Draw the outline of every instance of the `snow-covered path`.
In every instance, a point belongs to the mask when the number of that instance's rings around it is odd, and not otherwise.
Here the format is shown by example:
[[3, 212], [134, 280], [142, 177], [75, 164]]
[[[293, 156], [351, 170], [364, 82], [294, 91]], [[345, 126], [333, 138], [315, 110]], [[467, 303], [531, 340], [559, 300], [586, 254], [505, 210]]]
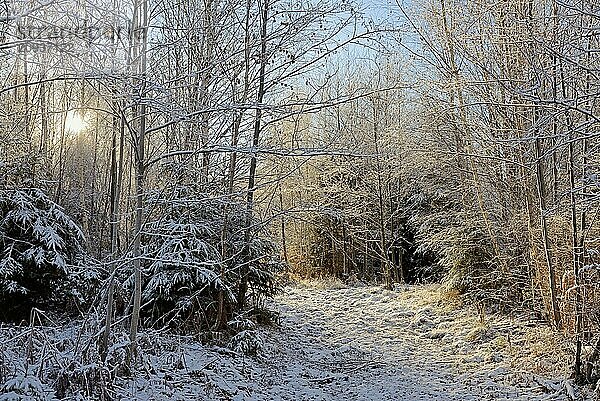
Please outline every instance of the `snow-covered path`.
[[[584, 400], [574, 396], [573, 386], [561, 377], [568, 369], [569, 345], [545, 325], [522, 318], [511, 320], [506, 316], [480, 316], [475, 308], [461, 305], [460, 298], [450, 296], [434, 286], [412, 286], [390, 291], [377, 287], [330, 288], [311, 283], [311, 287], [290, 287], [269, 306], [280, 312], [281, 326], [250, 328], [240, 333], [244, 340], [232, 341], [232, 345], [251, 344], [251, 348], [262, 346], [256, 357], [250, 357], [222, 346], [226, 339], [199, 342], [197, 337], [171, 335], [151, 330], [141, 332], [138, 370], [132, 375], [117, 375], [104, 388], [114, 400], [151, 401], [319, 401], [512, 400]], [[65, 326], [30, 327], [24, 326], [0, 326], [0, 363], [0, 394], [1, 400], [3, 388], [32, 390], [30, 383], [38, 383], [37, 391], [43, 393], [52, 386], [73, 380], [75, 394], [64, 400], [88, 400], [88, 391], [96, 391], [85, 381], [102, 371], [96, 364], [78, 361], [74, 348], [79, 342], [92, 344], [95, 331], [78, 322]], [[36, 337], [37, 354], [46, 362], [24, 376], [29, 339]], [[127, 342], [116, 343], [112, 361], [118, 364]], [[69, 365], [62, 380], [56, 378]], [[3, 386], [2, 373], [9, 380]]]
[[[530, 372], [535, 366], [514, 366], [514, 353], [523, 353], [522, 360], [527, 362], [527, 344], [514, 344], [526, 341], [528, 326], [517, 326], [499, 318], [493, 319], [479, 317], [471, 310], [453, 305], [430, 287], [419, 287], [396, 291], [387, 291], [377, 287], [335, 289], [292, 288], [276, 299], [282, 318], [282, 329], [268, 332], [266, 340], [267, 356], [258, 385], [243, 399], [262, 400], [517, 400], [568, 399], [557, 381], [547, 380]], [[546, 354], [540, 363], [553, 364]], [[544, 327], [533, 327], [543, 337]]]

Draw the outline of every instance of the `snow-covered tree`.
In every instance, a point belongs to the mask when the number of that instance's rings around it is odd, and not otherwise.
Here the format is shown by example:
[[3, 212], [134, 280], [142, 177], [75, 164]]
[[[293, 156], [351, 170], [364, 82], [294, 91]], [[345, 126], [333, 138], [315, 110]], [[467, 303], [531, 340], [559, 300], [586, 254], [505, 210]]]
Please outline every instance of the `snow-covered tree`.
[[[143, 315], [160, 324], [170, 323], [185, 324], [195, 329], [211, 327], [222, 320], [221, 313], [226, 320], [233, 315], [235, 302], [234, 289], [239, 279], [239, 265], [245, 261], [242, 256], [245, 245], [243, 205], [228, 204], [204, 194], [191, 194], [187, 188], [177, 188], [177, 199], [152, 199], [156, 207], [155, 219], [144, 225], [143, 247], [145, 280], [142, 299]], [[248, 296], [256, 303], [261, 297], [273, 295], [276, 285], [276, 275], [283, 267], [277, 246], [268, 238], [268, 234], [257, 221], [252, 230], [252, 238], [249, 246], [251, 257], [248, 265], [250, 290]], [[223, 296], [223, 310], [219, 311], [219, 296]], [[224, 227], [223, 222], [227, 213], [229, 223]]]
[[0, 302], [4, 305], [0, 317], [4, 319], [22, 319], [28, 317], [31, 307], [64, 303], [68, 297], [77, 295], [76, 288], [70, 284], [81, 269], [75, 267], [81, 263], [85, 254], [84, 247], [84, 235], [76, 223], [66, 214], [62, 208], [47, 197], [41, 189], [12, 189], [0, 190]]
[[18, 374], [13, 378], [6, 381], [0, 388], [0, 401], [57, 401], [54, 390], [46, 384], [41, 382], [36, 376], [30, 375], [22, 375]]

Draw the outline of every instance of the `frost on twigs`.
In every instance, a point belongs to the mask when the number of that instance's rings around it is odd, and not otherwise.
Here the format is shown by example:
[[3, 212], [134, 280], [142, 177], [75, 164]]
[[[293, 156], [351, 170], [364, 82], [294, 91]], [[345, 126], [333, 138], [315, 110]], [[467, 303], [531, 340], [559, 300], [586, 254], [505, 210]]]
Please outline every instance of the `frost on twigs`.
[[247, 355], [256, 356], [262, 350], [264, 345], [263, 340], [258, 331], [254, 330], [242, 330], [231, 338], [228, 343], [228, 348], [232, 349], [233, 351]]

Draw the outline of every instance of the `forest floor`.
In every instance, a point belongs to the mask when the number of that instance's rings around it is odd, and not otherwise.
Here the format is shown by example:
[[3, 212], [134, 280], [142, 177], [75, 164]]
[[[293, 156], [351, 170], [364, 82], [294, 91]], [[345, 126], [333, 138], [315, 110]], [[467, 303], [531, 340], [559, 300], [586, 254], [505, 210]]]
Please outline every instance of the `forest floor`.
[[[481, 315], [474, 307], [463, 304], [459, 297], [447, 295], [437, 286], [401, 286], [392, 291], [372, 286], [348, 287], [341, 285], [310, 284], [287, 287], [269, 306], [280, 313], [281, 325], [250, 330], [261, 349], [254, 358], [221, 347], [204, 345], [190, 337], [177, 337], [155, 332], [147, 332], [140, 337], [142, 367], [131, 377], [115, 378], [109, 389], [113, 399], [142, 400], [325, 401], [502, 400], [555, 400], [586, 399], [565, 377], [569, 360], [567, 344], [543, 323], [497, 315]], [[26, 345], [26, 337], [0, 328], [0, 360], [16, 360]], [[84, 372], [98, 371], [93, 364], [78, 364], [73, 360], [74, 372], [88, 380], [95, 376]], [[46, 338], [69, 338], [69, 328], [48, 328]], [[45, 384], [57, 388], [49, 376]], [[51, 344], [42, 349], [64, 349]], [[87, 400], [86, 395], [66, 399]], [[22, 347], [9, 338], [19, 338]], [[65, 359], [73, 354], [65, 349]], [[47, 361], [43, 369], [51, 369]]]
[[[433, 400], [565, 400], [586, 398], [565, 377], [569, 359], [566, 344], [544, 323], [495, 315], [483, 316], [473, 307], [462, 304], [459, 297], [449, 296], [437, 286], [406, 286], [390, 291], [375, 286], [353, 287], [312, 284], [290, 287], [270, 305], [281, 313], [281, 326], [262, 330], [263, 348], [258, 358], [233, 359], [220, 357], [204, 371], [208, 385], [208, 399], [271, 401], [328, 401], [347, 400], [400, 401]], [[204, 353], [196, 365], [203, 366], [211, 361], [210, 353]]]
[[436, 286], [399, 287], [396, 291], [388, 291], [379, 287], [319, 288], [290, 288], [275, 301], [282, 317], [282, 329], [269, 333], [266, 339], [268, 359], [272, 365], [261, 379], [260, 390], [247, 398], [258, 400], [530, 400], [551, 400], [580, 398], [568, 380], [562, 379], [568, 359], [566, 351], [551, 329], [537, 322], [516, 321], [500, 316], [485, 316], [462, 304], [459, 298], [448, 296]]

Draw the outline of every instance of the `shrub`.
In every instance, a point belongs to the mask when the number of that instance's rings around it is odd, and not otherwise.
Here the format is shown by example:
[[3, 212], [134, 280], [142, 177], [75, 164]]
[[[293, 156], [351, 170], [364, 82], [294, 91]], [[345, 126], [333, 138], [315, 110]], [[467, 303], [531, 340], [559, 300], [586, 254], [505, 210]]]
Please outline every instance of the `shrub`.
[[54, 391], [47, 385], [41, 382], [37, 377], [30, 375], [18, 375], [13, 378], [6, 381], [0, 388], [0, 401], [57, 401]]
[[24, 189], [0, 190], [0, 303], [4, 306], [0, 312], [0, 318], [4, 320], [17, 320], [27, 319], [32, 307], [45, 307], [64, 303], [75, 296], [73, 280], [82, 271], [76, 266], [81, 264], [85, 255], [83, 233], [74, 221], [66, 215], [62, 208], [48, 198], [40, 189]]
[[[186, 190], [175, 200], [154, 199], [157, 219], [146, 224], [144, 228], [144, 257], [147, 262], [145, 267], [146, 277], [143, 293], [144, 314], [151, 324], [168, 325], [182, 329], [191, 327], [195, 331], [213, 327], [219, 319], [222, 325], [233, 315], [236, 301], [234, 291], [240, 279], [240, 266], [246, 262], [248, 266], [249, 295], [256, 306], [261, 298], [273, 296], [277, 288], [276, 275], [283, 267], [277, 247], [258, 221], [253, 222], [247, 248], [245, 234], [245, 210], [241, 204], [227, 204], [218, 199], [212, 199], [203, 194], [186, 197]], [[223, 310], [218, 312], [221, 297]]]

